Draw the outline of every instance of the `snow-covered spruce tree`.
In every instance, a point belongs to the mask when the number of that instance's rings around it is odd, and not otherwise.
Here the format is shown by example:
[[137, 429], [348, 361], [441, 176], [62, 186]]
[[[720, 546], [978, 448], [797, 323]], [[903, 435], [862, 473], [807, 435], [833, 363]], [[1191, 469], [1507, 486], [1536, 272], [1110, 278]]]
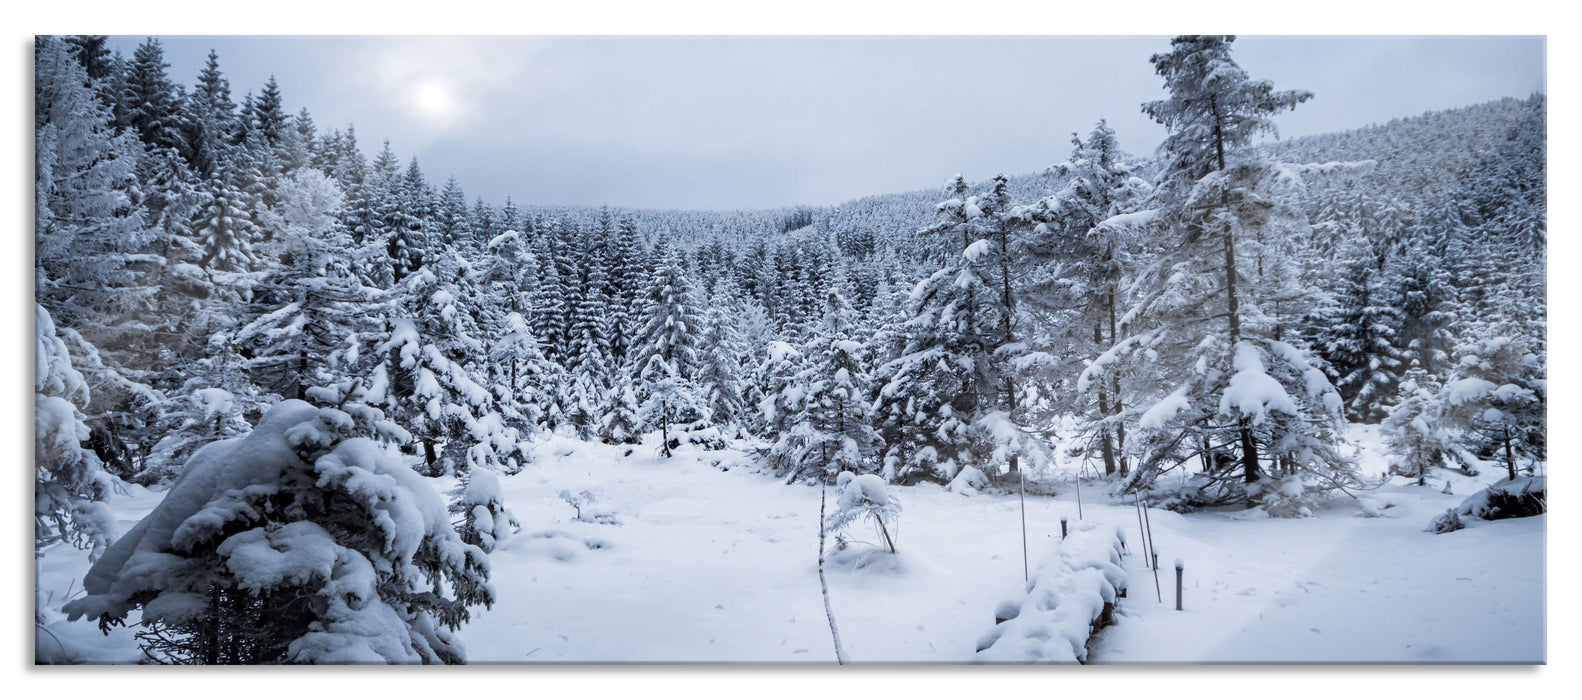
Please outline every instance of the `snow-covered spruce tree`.
[[337, 184], [312, 168], [294, 172], [282, 194], [282, 233], [271, 247], [278, 254], [279, 264], [255, 293], [252, 314], [235, 332], [235, 342], [247, 354], [249, 368], [261, 386], [283, 397], [305, 399], [308, 387], [335, 383], [348, 377], [358, 364], [360, 348], [355, 338], [378, 327], [366, 311], [377, 304], [378, 291], [363, 286], [354, 274], [345, 251], [352, 246], [350, 236], [333, 216], [341, 201]]
[[87, 595], [65, 607], [69, 616], [96, 619], [103, 630], [123, 624], [134, 610], [141, 611], [139, 645], [154, 662], [190, 664], [335, 663], [463, 663], [466, 652], [450, 633], [471, 617], [468, 607], [493, 603], [485, 552], [462, 542], [448, 520], [445, 504], [429, 485], [376, 440], [396, 436], [377, 412], [356, 404], [324, 409], [291, 399], [273, 406], [246, 437], [214, 443], [196, 453], [160, 505], [105, 553], [83, 579]]
[[644, 275], [647, 268], [643, 244], [634, 221], [624, 218], [617, 223], [607, 259], [610, 269], [607, 299], [609, 310], [606, 319], [604, 333], [609, 342], [609, 355], [615, 366], [624, 366], [628, 361], [641, 316], [638, 300], [644, 289]]
[[827, 291], [824, 315], [806, 348], [807, 363], [787, 385], [775, 403], [776, 409], [794, 411], [770, 451], [769, 464], [788, 481], [815, 477], [820, 483], [830, 483], [841, 472], [869, 473], [876, 469], [875, 459], [884, 442], [874, 427], [868, 375], [861, 358], [863, 347], [851, 338], [855, 315], [837, 289]]
[[113, 515], [103, 503], [111, 490], [112, 478], [103, 470], [99, 458], [82, 444], [90, 435], [80, 407], [88, 403], [89, 389], [81, 373], [74, 369], [66, 346], [57, 335], [52, 316], [40, 305], [36, 305], [35, 427], [35, 553], [39, 553], [44, 547], [63, 541], [90, 550], [90, 560], [97, 560], [115, 536]]
[[1127, 371], [1155, 403], [1140, 415], [1138, 438], [1127, 443], [1142, 457], [1128, 488], [1148, 488], [1160, 473], [1200, 455], [1206, 468], [1181, 497], [1189, 503], [1251, 502], [1279, 516], [1308, 513], [1306, 490], [1342, 488], [1358, 483], [1352, 465], [1337, 452], [1341, 398], [1306, 352], [1285, 340], [1289, 317], [1308, 312], [1307, 293], [1291, 269], [1301, 254], [1294, 248], [1308, 224], [1295, 204], [1301, 189], [1300, 168], [1271, 161], [1252, 143], [1257, 134], [1274, 132], [1273, 116], [1310, 98], [1310, 92], [1277, 92], [1269, 82], [1250, 79], [1230, 56], [1231, 36], [1183, 36], [1172, 40], [1172, 52], [1151, 57], [1171, 96], [1144, 105], [1144, 111], [1168, 129], [1163, 151], [1166, 161], [1155, 196], [1170, 244], [1140, 270], [1132, 308], [1121, 318], [1127, 333], [1093, 365], [1126, 362]]
[[254, 217], [255, 201], [248, 197], [236, 183], [237, 176], [233, 173], [221, 172], [211, 180], [192, 226], [203, 254], [199, 264], [213, 276], [214, 272], [245, 272], [254, 264], [253, 243], [258, 230]]
[[993, 269], [992, 243], [984, 237], [995, 223], [983, 209], [988, 203], [976, 195], [968, 196], [968, 184], [958, 174], [946, 185], [951, 198], [939, 204], [940, 221], [926, 230], [956, 252], [948, 264], [914, 286], [908, 304], [910, 315], [896, 332], [907, 340], [900, 355], [874, 372], [879, 387], [874, 405], [886, 449], [884, 472], [887, 479], [905, 482], [927, 479], [944, 483], [959, 480], [962, 487], [983, 486], [987, 479], [979, 467], [989, 452], [986, 436], [972, 426], [977, 417], [999, 407], [996, 397], [1000, 384], [994, 350], [1004, 339], [1001, 316], [994, 304], [1002, 296], [991, 284]]
[[494, 393], [483, 386], [483, 380], [464, 364], [485, 354], [485, 347], [454, 279], [457, 273], [453, 260], [442, 255], [435, 260], [438, 271], [422, 268], [402, 281], [389, 305], [388, 328], [373, 350], [378, 363], [368, 380], [367, 403], [384, 408], [396, 422], [409, 428], [421, 450], [424, 472], [430, 475], [459, 473], [478, 466], [514, 472], [528, 460], [521, 447], [521, 434], [506, 425]]
[[530, 313], [525, 314], [535, 334], [541, 341], [543, 351], [547, 358], [564, 366], [568, 360], [566, 350], [570, 345], [568, 300], [569, 293], [561, 259], [570, 253], [561, 247], [557, 236], [551, 234], [561, 229], [563, 224], [551, 222], [548, 230], [542, 232], [533, 251], [533, 255], [539, 266], [537, 283], [531, 291], [529, 299]]
[[548, 361], [539, 349], [540, 344], [521, 314], [513, 312], [506, 315], [503, 326], [495, 339], [488, 344], [490, 387], [500, 405], [510, 408], [504, 415], [516, 421], [519, 430], [527, 431], [541, 424], [552, 400], [549, 392], [554, 384], [554, 378], [564, 372], [561, 368]]
[[[131, 380], [147, 379], [146, 369], [158, 363], [144, 355], [149, 347], [161, 347], [144, 332], [146, 311], [140, 302], [151, 285], [131, 264], [149, 235], [144, 209], [133, 199], [138, 187], [135, 177], [142, 147], [134, 133], [115, 134], [110, 108], [98, 97], [82, 65], [59, 38], [43, 37], [36, 43], [34, 123], [35, 169], [34, 251], [37, 299], [59, 323], [80, 333], [85, 343], [107, 354], [111, 368], [122, 368]], [[95, 403], [108, 407], [121, 405], [128, 398], [123, 390], [96, 380]]]
[[478, 547], [487, 553], [493, 552], [506, 537], [520, 529], [520, 524], [505, 505], [497, 472], [487, 469], [475, 469], [464, 473], [451, 494], [449, 512], [461, 515], [461, 520], [454, 524], [462, 542]]
[[1399, 384], [1393, 407], [1382, 424], [1385, 440], [1391, 452], [1390, 473], [1416, 480], [1419, 486], [1426, 486], [1428, 472], [1444, 465], [1448, 435], [1437, 399], [1440, 387], [1432, 375], [1421, 368], [1414, 359]]
[[159, 434], [143, 463], [143, 468], [130, 478], [136, 483], [150, 485], [166, 482], [177, 477], [190, 456], [204, 445], [245, 434], [270, 401], [258, 388], [244, 359], [227, 333], [217, 331], [207, 341], [196, 360], [182, 370], [185, 378], [171, 400], [160, 406], [155, 427]]
[[1430, 375], [1439, 376], [1449, 369], [1455, 336], [1449, 331], [1453, 318], [1450, 308], [1454, 301], [1447, 274], [1425, 246], [1414, 246], [1392, 259], [1389, 276], [1398, 286], [1394, 293], [1400, 301], [1401, 323], [1395, 346], [1404, 350], [1407, 363], [1415, 363]]
[[668, 247], [643, 296], [644, 307], [640, 329], [635, 337], [630, 366], [640, 382], [643, 421], [645, 426], [658, 426], [662, 433], [661, 453], [670, 457], [669, 425], [696, 413], [703, 408], [693, 381], [697, 368], [699, 335], [703, 326], [692, 286], [685, 272], [680, 254]]
[[570, 375], [569, 392], [564, 403], [564, 421], [571, 429], [576, 438], [583, 441], [591, 441], [597, 433], [601, 417], [598, 407], [605, 403], [599, 381], [589, 373], [579, 372]]
[[[1152, 186], [1134, 174], [1129, 158], [1120, 148], [1115, 132], [1102, 119], [1085, 140], [1073, 134], [1074, 148], [1069, 160], [1047, 169], [1046, 176], [1065, 179], [1065, 185], [1053, 194], [1010, 212], [1011, 223], [1027, 229], [1019, 241], [1028, 268], [1022, 274], [1021, 302], [1033, 314], [1052, 321], [1028, 339], [1021, 364], [1039, 373], [1035, 387], [1055, 384], [1057, 373], [1068, 368], [1051, 361], [1069, 347], [1080, 348], [1090, 362], [1119, 341], [1119, 317], [1127, 305], [1124, 287], [1139, 252], [1138, 232], [1154, 213], [1143, 209]], [[1121, 375], [1099, 369], [1076, 387], [1081, 394], [1093, 397], [1093, 405], [1077, 407], [1035, 395], [1027, 398], [1053, 412], [1077, 409], [1088, 416], [1082, 429], [1101, 453], [1105, 474], [1126, 477], [1124, 400]]]
[[1386, 415], [1384, 404], [1394, 396], [1404, 353], [1395, 345], [1402, 314], [1397, 301], [1389, 295], [1393, 287], [1377, 268], [1375, 259], [1368, 250], [1354, 250], [1340, 281], [1336, 304], [1327, 323], [1319, 332], [1319, 344], [1351, 420], [1374, 425]]
[[636, 394], [630, 381], [621, 379], [606, 394], [606, 400], [598, 428], [600, 439], [607, 444], [634, 444], [641, 441], [642, 431]]
[[1439, 395], [1439, 408], [1455, 438], [1455, 458], [1468, 468], [1484, 458], [1506, 466], [1510, 480], [1515, 480], [1521, 462], [1530, 471], [1546, 459], [1546, 418], [1547, 382], [1540, 356], [1532, 352], [1525, 340], [1503, 337], [1472, 340], [1458, 349], [1456, 365]]
[[715, 293], [711, 298], [704, 323], [704, 333], [700, 343], [701, 354], [696, 382], [704, 400], [710, 423], [719, 426], [737, 426], [743, 418], [744, 402], [744, 379], [740, 362], [745, 354], [737, 327], [738, 305], [731, 284], [727, 281], [717, 285]]
[[[801, 388], [792, 388], [805, 360], [801, 352], [788, 342], [772, 339], [767, 345], [765, 358], [755, 372], [757, 386], [761, 397], [758, 403], [753, 429], [758, 434], [776, 441], [789, 432], [800, 410], [805, 393]], [[770, 469], [777, 473], [784, 473], [789, 469], [788, 462], [794, 451], [770, 449], [766, 457]]]

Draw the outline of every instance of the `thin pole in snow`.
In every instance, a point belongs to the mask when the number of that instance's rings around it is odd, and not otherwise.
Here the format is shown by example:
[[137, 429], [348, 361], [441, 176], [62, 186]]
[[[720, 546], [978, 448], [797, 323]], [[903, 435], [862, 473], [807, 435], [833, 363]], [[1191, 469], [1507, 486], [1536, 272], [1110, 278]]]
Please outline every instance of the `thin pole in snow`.
[[1020, 497], [1022, 540], [1022, 547], [1024, 558], [1024, 583], [1030, 579], [1028, 557], [1027, 534], [1025, 508], [1025, 474], [1018, 468], [1020, 487]]
[[1152, 554], [1152, 558], [1154, 563], [1153, 568], [1157, 571], [1157, 547], [1151, 531], [1151, 520], [1148, 515], [1148, 504], [1142, 504], [1142, 510], [1149, 543], [1149, 549]]
[[1146, 567], [1148, 560], [1148, 543], [1144, 526], [1143, 517], [1140, 502], [1134, 493], [1134, 508], [1137, 515], [1139, 526], [1139, 537], [1142, 548], [1142, 553]]
[[1076, 496], [1078, 512], [1078, 518], [1079, 520], [1083, 519], [1082, 512], [1082, 505], [1080, 485], [1081, 474], [1080, 471], [1076, 481]]
[[1148, 508], [1147, 504], [1142, 504], [1142, 510], [1149, 543], [1149, 547], [1151, 556], [1153, 576], [1156, 584], [1156, 595], [1158, 602], [1162, 602], [1162, 591], [1160, 587], [1158, 579], [1157, 552], [1156, 542], [1153, 540], [1151, 532], [1151, 520], [1148, 516]]

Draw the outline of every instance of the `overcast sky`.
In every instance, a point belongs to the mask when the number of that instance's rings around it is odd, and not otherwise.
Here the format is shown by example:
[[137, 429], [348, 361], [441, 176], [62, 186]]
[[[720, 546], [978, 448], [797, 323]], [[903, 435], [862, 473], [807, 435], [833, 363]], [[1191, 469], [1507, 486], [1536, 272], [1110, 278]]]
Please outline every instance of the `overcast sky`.
[[[355, 122], [363, 151], [371, 157], [386, 137], [403, 161], [415, 154], [434, 183], [455, 174], [468, 194], [499, 203], [509, 194], [518, 202], [696, 209], [728, 209], [835, 203], [864, 195], [935, 187], [957, 171], [972, 180], [1040, 170], [1069, 153], [1069, 137], [1105, 117], [1129, 150], [1147, 153], [1163, 134], [1138, 108], [1164, 94], [1147, 58], [1169, 48], [1167, 37], [215, 37], [161, 36], [173, 78], [191, 85], [211, 47], [217, 50], [237, 101], [275, 75], [291, 112], [306, 105], [321, 129]], [[1279, 119], [1284, 137], [1326, 132], [1509, 96], [1524, 97], [1545, 87], [1544, 40], [1540, 37], [1241, 37], [1235, 44], [1237, 60], [1254, 77], [1314, 92], [1316, 98]], [[143, 37], [117, 37], [112, 44], [128, 56]]]

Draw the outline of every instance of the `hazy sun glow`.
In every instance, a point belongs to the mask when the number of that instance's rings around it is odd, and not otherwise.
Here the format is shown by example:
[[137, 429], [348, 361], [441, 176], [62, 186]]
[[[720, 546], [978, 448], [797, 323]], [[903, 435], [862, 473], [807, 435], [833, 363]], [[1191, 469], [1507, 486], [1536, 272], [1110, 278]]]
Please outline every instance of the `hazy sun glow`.
[[437, 80], [431, 79], [423, 82], [418, 85], [414, 94], [414, 102], [419, 111], [426, 116], [437, 119], [446, 119], [453, 116], [457, 107], [456, 102], [448, 86]]

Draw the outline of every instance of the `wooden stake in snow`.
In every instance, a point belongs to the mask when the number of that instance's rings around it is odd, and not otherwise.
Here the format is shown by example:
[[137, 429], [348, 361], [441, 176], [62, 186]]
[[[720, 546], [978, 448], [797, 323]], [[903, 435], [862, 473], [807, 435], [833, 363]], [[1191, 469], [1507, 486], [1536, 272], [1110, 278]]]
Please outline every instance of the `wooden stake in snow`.
[[1062, 540], [1066, 540], [1068, 533], [1068, 521], [1066, 517], [1062, 517], [1060, 521], [1062, 532]]
[[1183, 561], [1179, 558], [1175, 560], [1176, 582], [1176, 604], [1175, 608], [1178, 612], [1182, 610], [1183, 571], [1184, 571]]
[[821, 496], [820, 515], [818, 524], [819, 530], [819, 543], [818, 572], [827, 616], [832, 635], [835, 652], [838, 664], [844, 665], [847, 660], [840, 638], [837, 625], [833, 613], [827, 583], [824, 572], [825, 556], [825, 542], [826, 536], [824, 524], [827, 495], [827, 485], [823, 484], [821, 479]]

